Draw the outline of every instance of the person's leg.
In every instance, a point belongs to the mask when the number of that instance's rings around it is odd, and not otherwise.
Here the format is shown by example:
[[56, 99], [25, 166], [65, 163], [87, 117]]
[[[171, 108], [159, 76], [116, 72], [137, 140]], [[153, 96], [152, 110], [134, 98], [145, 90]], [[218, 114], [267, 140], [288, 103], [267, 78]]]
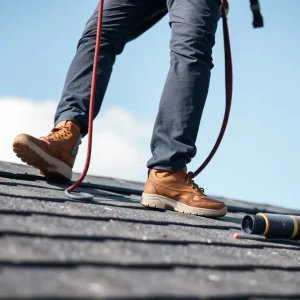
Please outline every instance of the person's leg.
[[187, 163], [189, 163], [196, 153], [196, 148], [195, 144], [202, 112], [204, 107], [208, 91], [210, 78], [210, 71], [213, 67], [212, 60], [212, 48], [214, 44], [214, 39], [218, 21], [220, 17], [220, 0], [167, 0], [172, 34], [170, 45], [171, 53], [171, 64], [161, 100], [151, 143], [151, 148], [153, 156], [148, 163], [148, 169], [157, 169], [170, 171], [185, 168]]
[[154, 128], [151, 146], [153, 156], [148, 163], [149, 172], [148, 177], [141, 200], [141, 204], [147, 207], [162, 209], [173, 209], [179, 212], [210, 217], [224, 216], [227, 211], [225, 203], [216, 200], [204, 194], [204, 190], [196, 185], [186, 170], [186, 166], [196, 154], [196, 148], [195, 144], [201, 117], [208, 91], [210, 76], [210, 71], [213, 65], [211, 56], [215, 33], [220, 15], [220, 0], [167, 0], [170, 18], [170, 23], [172, 34], [170, 46], [171, 50], [171, 65], [161, 100], [159, 110]]
[[[55, 126], [49, 135], [38, 139], [26, 134], [21, 134], [16, 137], [13, 143], [13, 150], [21, 160], [34, 167], [50, 179], [55, 179], [59, 178], [68, 179], [72, 178], [72, 170], [81, 139], [87, 132], [90, 91], [95, 43], [98, 10], [96, 10], [88, 22], [78, 45], [77, 51], [68, 72], [61, 100], [58, 106], [55, 118]], [[145, 0], [105, 0], [104, 5], [101, 44], [96, 91], [95, 118], [98, 114], [109, 80], [116, 55], [121, 53], [126, 43], [132, 40], [144, 32], [164, 16], [167, 12], [166, 0], [151, 1]]]
[[[104, 5], [102, 31], [101, 39], [100, 56], [97, 75], [96, 98], [94, 117], [96, 117], [100, 109], [105, 92], [107, 88], [116, 56], [122, 52], [126, 43], [140, 35], [164, 16], [167, 12], [167, 8], [165, 0], [148, 1], [149, 0], [105, 0]], [[93, 63], [94, 48], [96, 36], [96, 32], [98, 9], [96, 9], [94, 13], [88, 21], [78, 45], [76, 54], [70, 66], [66, 79], [61, 99], [55, 115], [55, 124], [65, 120], [77, 121], [80, 125], [83, 136], [87, 133], [88, 115], [90, 95], [90, 91]]]

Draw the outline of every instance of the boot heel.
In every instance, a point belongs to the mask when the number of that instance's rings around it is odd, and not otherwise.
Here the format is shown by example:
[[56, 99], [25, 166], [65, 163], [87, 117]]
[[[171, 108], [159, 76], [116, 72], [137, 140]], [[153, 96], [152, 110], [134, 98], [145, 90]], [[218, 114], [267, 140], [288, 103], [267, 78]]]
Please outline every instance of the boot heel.
[[144, 206], [154, 208], [161, 209], [165, 209], [165, 205], [161, 198], [161, 196], [153, 194], [149, 194], [143, 193], [142, 196], [140, 203]]

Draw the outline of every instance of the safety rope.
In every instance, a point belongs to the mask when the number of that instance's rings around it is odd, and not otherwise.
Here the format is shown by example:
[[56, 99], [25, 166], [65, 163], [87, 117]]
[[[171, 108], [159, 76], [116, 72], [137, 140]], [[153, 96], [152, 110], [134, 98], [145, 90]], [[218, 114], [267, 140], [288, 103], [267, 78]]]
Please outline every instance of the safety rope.
[[221, 6], [221, 15], [223, 22], [224, 49], [225, 57], [225, 77], [226, 99], [226, 103], [224, 116], [223, 121], [220, 132], [216, 141], [216, 142], [211, 151], [200, 167], [194, 172], [190, 173], [191, 178], [193, 178], [200, 174], [203, 170], [208, 164], [211, 160], [215, 154], [223, 138], [228, 122], [230, 113], [232, 98], [232, 85], [233, 85], [232, 66], [231, 49], [230, 44], [229, 31], [227, 21], [227, 13], [229, 8], [227, 0], [221, 0], [222, 5]]
[[[87, 173], [90, 164], [92, 147], [93, 126], [94, 110], [96, 88], [97, 72], [100, 49], [102, 25], [103, 7], [104, 0], [99, 0], [96, 37], [94, 59], [92, 75], [91, 89], [89, 113], [88, 130], [88, 146], [85, 166], [80, 177], [78, 179], [74, 184], [65, 190], [65, 195], [71, 199], [80, 200], [93, 200], [93, 196], [86, 193], [81, 193], [71, 194], [83, 181]], [[232, 65], [230, 44], [229, 33], [226, 14], [228, 9], [228, 4], [227, 0], [221, 0], [221, 14], [223, 21], [224, 48], [225, 50], [225, 75], [226, 97], [226, 105], [224, 117], [220, 132], [216, 142], [212, 150], [202, 165], [194, 172], [190, 174], [191, 178], [196, 177], [208, 164], [216, 152], [221, 142], [225, 132], [229, 117], [231, 105], [232, 93]]]
[[94, 110], [96, 89], [97, 73], [98, 63], [100, 51], [101, 38], [102, 26], [103, 8], [104, 0], [99, 0], [98, 11], [98, 15], [96, 36], [95, 49], [93, 67], [92, 73], [91, 90], [89, 108], [88, 133], [88, 144], [86, 160], [84, 168], [81, 175], [75, 183], [71, 186], [65, 190], [65, 195], [71, 199], [84, 200], [93, 200], [93, 196], [89, 194], [83, 193], [76, 195], [70, 193], [73, 191], [81, 184], [87, 174], [90, 163], [91, 157], [92, 146], [93, 128]]

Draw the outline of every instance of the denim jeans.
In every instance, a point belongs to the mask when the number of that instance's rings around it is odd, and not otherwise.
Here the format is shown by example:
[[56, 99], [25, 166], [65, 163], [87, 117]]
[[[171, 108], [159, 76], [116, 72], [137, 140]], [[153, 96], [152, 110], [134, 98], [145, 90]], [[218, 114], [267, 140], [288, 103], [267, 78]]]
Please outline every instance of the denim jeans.
[[[167, 14], [169, 15], [169, 24], [171, 28], [170, 53], [170, 67], [162, 95], [151, 141], [152, 158], [148, 162], [147, 167], [164, 170], [177, 170], [185, 167], [196, 154], [196, 141], [201, 117], [209, 89], [210, 73], [213, 66], [212, 59], [212, 53], [218, 21], [220, 17], [220, 0], [105, 0], [104, 5], [102, 34], [101, 39], [101, 48], [97, 73], [98, 77], [96, 89], [95, 118], [99, 112], [111, 75], [116, 56], [122, 53], [126, 43], [138, 37]], [[58, 105], [55, 117], [55, 124], [65, 120], [73, 120], [80, 124], [83, 136], [87, 134], [91, 79], [92, 73], [98, 10], [96, 10], [88, 21], [78, 44], [77, 50], [68, 71], [61, 99]]]

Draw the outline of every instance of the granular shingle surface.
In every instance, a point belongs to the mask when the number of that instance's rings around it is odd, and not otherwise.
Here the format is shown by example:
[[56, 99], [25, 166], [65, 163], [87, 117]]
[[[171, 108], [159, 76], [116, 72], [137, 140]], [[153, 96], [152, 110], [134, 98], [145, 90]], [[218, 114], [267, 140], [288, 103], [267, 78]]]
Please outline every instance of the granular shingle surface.
[[215, 219], [204, 218], [167, 211], [149, 210], [138, 203], [143, 184], [108, 178], [90, 176], [86, 177], [86, 185], [79, 190], [93, 194], [95, 198], [93, 202], [73, 201], [65, 197], [63, 191], [68, 185], [60, 183], [51, 183], [36, 175], [35, 170], [22, 165], [0, 162], [0, 299], [46, 299], [51, 298], [94, 299], [284, 299], [300, 299], [300, 245], [271, 243], [233, 239], [233, 233], [240, 231], [240, 222], [245, 213], [255, 213], [259, 211], [300, 214], [300, 212], [272, 206], [249, 203], [224, 198], [230, 210], [226, 217]]

